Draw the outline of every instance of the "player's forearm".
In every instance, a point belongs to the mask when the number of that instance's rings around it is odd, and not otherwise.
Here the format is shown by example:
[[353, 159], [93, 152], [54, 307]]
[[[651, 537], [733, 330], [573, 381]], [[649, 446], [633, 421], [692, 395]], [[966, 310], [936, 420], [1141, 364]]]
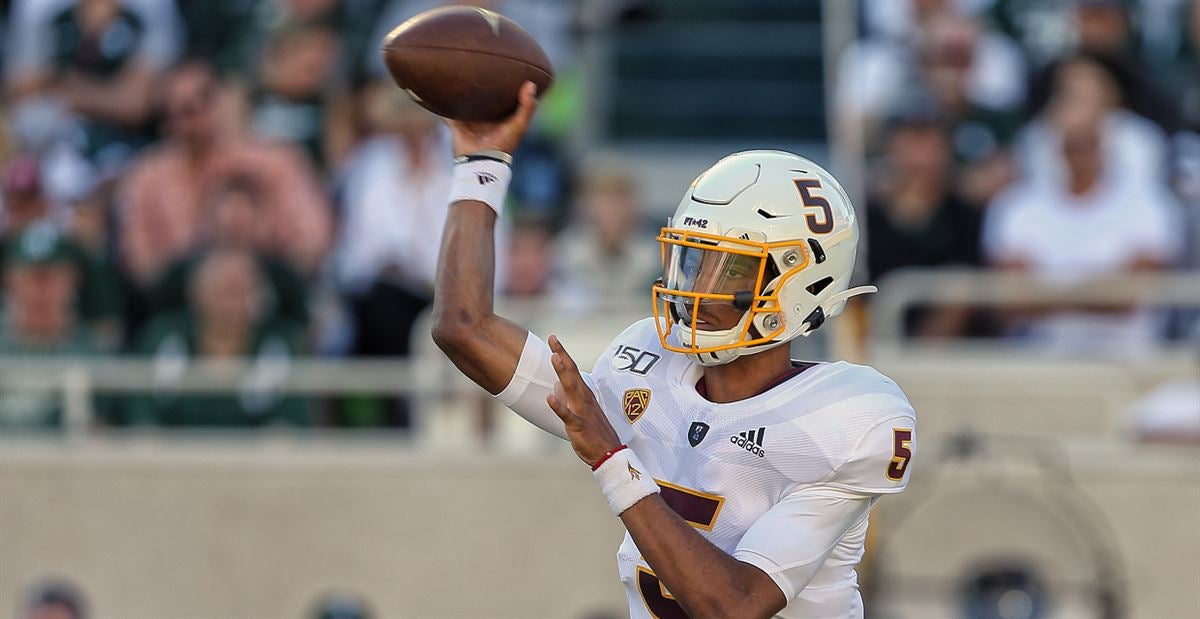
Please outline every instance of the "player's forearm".
[[770, 617], [787, 605], [783, 595], [769, 577], [756, 567], [737, 560], [712, 544], [669, 508], [658, 495], [650, 495], [622, 513], [621, 518], [643, 556], [663, 584], [692, 617]]
[[527, 336], [527, 330], [495, 315], [493, 309], [494, 269], [494, 232], [496, 215], [491, 208], [481, 202], [461, 201], [451, 206], [443, 236], [436, 278], [432, 336], [437, 344], [466, 376], [493, 394], [499, 393], [511, 380]]

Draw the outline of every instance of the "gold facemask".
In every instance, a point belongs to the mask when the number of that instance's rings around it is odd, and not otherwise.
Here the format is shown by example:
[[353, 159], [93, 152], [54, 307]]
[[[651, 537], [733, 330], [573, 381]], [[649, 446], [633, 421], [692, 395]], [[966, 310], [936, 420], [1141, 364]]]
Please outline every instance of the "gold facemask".
[[[774, 330], [764, 334], [752, 329], [758, 314], [783, 314], [778, 295], [783, 283], [809, 266], [809, 253], [802, 242], [795, 240], [770, 243], [668, 227], [664, 227], [657, 239], [660, 243], [663, 262], [663, 278], [651, 288], [656, 327], [663, 347], [674, 352], [700, 354], [768, 343], [785, 330], [782, 319]], [[732, 328], [741, 329], [734, 341], [718, 345], [703, 345], [699, 340], [704, 332], [698, 328], [703, 322], [700, 317], [701, 304], [726, 303], [748, 313]], [[793, 249], [799, 258], [778, 276], [778, 281], [768, 294], [763, 288], [776, 276], [769, 253], [780, 248]], [[690, 326], [690, 336], [684, 336], [682, 345], [672, 344], [668, 339], [676, 323], [682, 321]]]

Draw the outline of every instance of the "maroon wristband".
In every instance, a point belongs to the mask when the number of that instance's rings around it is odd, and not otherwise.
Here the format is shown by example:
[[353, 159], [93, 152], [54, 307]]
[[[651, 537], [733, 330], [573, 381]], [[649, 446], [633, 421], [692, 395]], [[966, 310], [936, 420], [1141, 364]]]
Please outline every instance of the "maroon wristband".
[[625, 449], [628, 449], [628, 445], [623, 444], [618, 447], [608, 452], [599, 460], [595, 464], [591, 466], [591, 470], [594, 472], [615, 454]]

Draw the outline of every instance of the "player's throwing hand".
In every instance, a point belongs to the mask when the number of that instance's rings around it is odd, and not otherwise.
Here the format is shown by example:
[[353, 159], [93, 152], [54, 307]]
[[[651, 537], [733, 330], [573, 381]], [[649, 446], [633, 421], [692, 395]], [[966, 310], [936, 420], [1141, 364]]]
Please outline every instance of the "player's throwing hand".
[[576, 364], [555, 335], [551, 335], [548, 342], [552, 352], [551, 361], [558, 378], [553, 394], [547, 395], [547, 402], [563, 422], [569, 439], [576, 453], [588, 466], [593, 467], [607, 454], [620, 447], [620, 440], [605, 416], [591, 389], [587, 386]]
[[524, 82], [518, 94], [518, 106], [511, 116], [499, 122], [472, 122], [443, 119], [451, 130], [454, 156], [459, 156], [484, 151], [499, 151], [511, 155], [516, 149], [527, 129], [537, 106], [537, 86], [532, 82]]

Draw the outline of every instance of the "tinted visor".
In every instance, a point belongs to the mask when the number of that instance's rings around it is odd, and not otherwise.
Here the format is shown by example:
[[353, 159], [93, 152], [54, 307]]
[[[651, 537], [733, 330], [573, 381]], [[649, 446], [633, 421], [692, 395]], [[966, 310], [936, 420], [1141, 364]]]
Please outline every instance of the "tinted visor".
[[[665, 287], [673, 291], [691, 292], [720, 295], [732, 295], [739, 292], [754, 292], [759, 276], [762, 261], [761, 257], [736, 254], [716, 248], [707, 249], [691, 246], [672, 245], [666, 253], [666, 261], [664, 265], [664, 277]], [[701, 302], [714, 302], [724, 300], [719, 298], [704, 298]], [[682, 297], [678, 295], [669, 295], [673, 301]]]
[[[716, 242], [695, 240], [685, 244], [665, 244], [663, 274], [664, 289], [661, 299], [667, 302], [676, 318], [690, 323], [695, 311], [695, 305], [726, 304], [743, 311], [749, 307], [760, 284], [764, 262], [763, 255], [750, 255], [744, 249], [723, 247]], [[745, 305], [739, 307], [735, 300], [742, 298]]]

